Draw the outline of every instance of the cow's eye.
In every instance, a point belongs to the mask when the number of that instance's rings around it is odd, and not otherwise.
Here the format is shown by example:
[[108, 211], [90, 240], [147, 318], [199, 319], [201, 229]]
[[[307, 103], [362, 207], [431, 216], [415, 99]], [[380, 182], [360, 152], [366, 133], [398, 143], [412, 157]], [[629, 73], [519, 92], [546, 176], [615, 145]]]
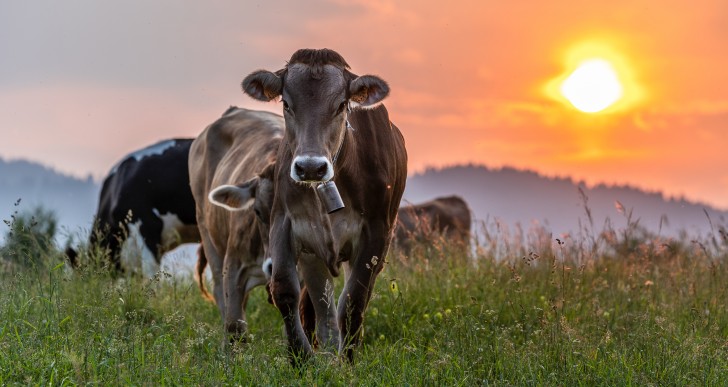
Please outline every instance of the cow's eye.
[[290, 112], [290, 108], [288, 103], [286, 102], [288, 101], [282, 100], [283, 104], [283, 108], [286, 112]]
[[255, 210], [254, 208], [254, 211], [256, 215], [258, 218], [262, 218], [260, 210], [256, 208]]

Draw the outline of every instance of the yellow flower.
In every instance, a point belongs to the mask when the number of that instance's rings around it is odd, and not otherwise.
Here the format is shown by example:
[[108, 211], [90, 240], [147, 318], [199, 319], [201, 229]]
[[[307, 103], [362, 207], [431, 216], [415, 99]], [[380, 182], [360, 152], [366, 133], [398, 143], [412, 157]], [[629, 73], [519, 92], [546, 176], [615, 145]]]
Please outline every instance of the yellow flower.
[[391, 280], [390, 285], [390, 291], [395, 294], [398, 293], [398, 286], [396, 282], [397, 281]]
[[442, 320], [443, 316], [444, 315], [440, 312], [436, 312], [434, 316], [437, 320]]
[[423, 316], [423, 317], [425, 320], [429, 320], [430, 319], [430, 315], [427, 313], [426, 312]]

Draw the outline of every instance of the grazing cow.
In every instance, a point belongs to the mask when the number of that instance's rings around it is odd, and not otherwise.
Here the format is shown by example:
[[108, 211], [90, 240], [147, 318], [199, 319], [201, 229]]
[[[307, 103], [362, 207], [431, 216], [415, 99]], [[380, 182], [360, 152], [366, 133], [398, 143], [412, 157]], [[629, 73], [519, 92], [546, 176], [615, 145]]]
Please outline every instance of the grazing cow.
[[276, 152], [283, 136], [284, 122], [282, 117], [273, 113], [235, 108], [207, 127], [194, 141], [190, 150], [189, 165], [190, 184], [196, 203], [198, 226], [202, 241], [202, 254], [199, 258], [196, 273], [202, 273], [205, 263], [210, 265], [213, 281], [213, 295], [222, 317], [225, 328], [232, 340], [244, 339], [247, 329], [245, 309], [249, 293], [254, 287], [266, 284], [266, 279], [262, 267], [267, 244], [269, 216], [263, 214], [270, 210], [260, 206], [269, 206], [271, 199], [255, 200], [257, 196], [270, 198], [272, 194], [272, 179], [260, 179], [257, 174], [272, 176]]
[[[196, 227], [195, 204], [189, 186], [189, 178], [186, 167], [192, 139], [169, 139], [129, 154], [113, 167], [104, 181], [100, 194], [98, 210], [90, 237], [90, 245], [97, 244], [108, 252], [112, 263], [117, 272], [123, 271], [122, 260], [131, 260], [129, 269], [141, 270], [146, 274], [157, 272], [162, 254], [183, 243], [199, 242], [199, 234]], [[69, 247], [66, 252], [72, 265], [77, 266], [77, 252]]]
[[[343, 57], [334, 51], [302, 49], [294, 53], [284, 68], [276, 72], [260, 70], [248, 75], [242, 82], [243, 90], [254, 99], [268, 101], [281, 97], [283, 106], [286, 130], [277, 158], [275, 174], [275, 192], [271, 217], [269, 253], [272, 258], [271, 290], [273, 299], [283, 318], [287, 334], [290, 358], [293, 364], [312, 355], [312, 345], [305, 332], [314, 328], [318, 344], [328, 350], [335, 350], [353, 361], [353, 349], [360, 339], [365, 311], [371, 296], [375, 279], [382, 269], [391, 240], [400, 201], [405, 187], [407, 158], [404, 140], [398, 128], [390, 122], [387, 110], [380, 102], [389, 94], [389, 87], [382, 79], [371, 75], [358, 76], [352, 73]], [[333, 277], [338, 276], [342, 263], [346, 279], [337, 303], [333, 293]], [[313, 307], [316, 321], [302, 321], [298, 306], [299, 301], [303, 309]], [[309, 296], [300, 300], [299, 270]]]
[[430, 201], [415, 205], [404, 206], [399, 209], [396, 236], [397, 245], [407, 254], [409, 254], [415, 241], [426, 242], [433, 237], [440, 236], [446, 237], [448, 241], [457, 244], [466, 245], [469, 241], [471, 229], [471, 212], [466, 202], [460, 196], [449, 196], [436, 198]]
[[[254, 200], [250, 206], [253, 210], [261, 227], [258, 231], [262, 240], [264, 251], [267, 247], [270, 225], [269, 221], [273, 195], [273, 180], [274, 164], [269, 164], [264, 170], [246, 184], [238, 186], [224, 186], [217, 190], [214, 195], [209, 196], [212, 203], [221, 207], [234, 209], [243, 205], [244, 200], [251, 196]], [[201, 244], [197, 251], [198, 256], [194, 276], [203, 297], [214, 302], [215, 298], [210, 295], [204, 285], [204, 272], [208, 263]], [[267, 281], [270, 277], [271, 258], [266, 258], [261, 266]]]

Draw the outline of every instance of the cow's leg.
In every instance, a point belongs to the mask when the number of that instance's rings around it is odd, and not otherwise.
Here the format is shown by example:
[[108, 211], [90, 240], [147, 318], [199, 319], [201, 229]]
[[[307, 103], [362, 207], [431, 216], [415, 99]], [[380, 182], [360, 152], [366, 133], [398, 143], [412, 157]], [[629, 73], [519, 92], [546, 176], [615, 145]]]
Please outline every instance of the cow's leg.
[[[338, 350], [339, 344], [339, 330], [337, 324], [336, 304], [334, 294], [333, 278], [328, 269], [324, 260], [312, 254], [304, 254], [301, 258], [298, 265], [306, 287], [309, 298], [315, 313], [315, 326], [316, 338], [318, 342], [324, 349], [333, 351]], [[311, 323], [305, 319], [307, 326]]]
[[[226, 330], [231, 336], [231, 341], [245, 340], [248, 326], [246, 318], [245, 309], [248, 299], [249, 291], [256, 286], [263, 283], [261, 269], [254, 257], [248, 256], [246, 252], [234, 251], [227, 251], [223, 264], [223, 283], [225, 315], [224, 316]], [[234, 232], [230, 234], [236, 236], [240, 233]], [[235, 244], [231, 242], [227, 246], [234, 246]]]
[[302, 286], [299, 302], [299, 311], [304, 332], [307, 338], [313, 347], [315, 347], [319, 344], [315, 341], [316, 316], [313, 303], [306, 287]]
[[107, 259], [115, 273], [118, 274], [123, 273], [123, 268], [121, 264], [120, 254], [121, 246], [120, 240], [124, 234], [121, 228], [105, 226], [105, 228], [98, 228], [93, 230], [89, 240], [90, 248], [98, 247], [99, 250], [107, 254]]
[[108, 258], [112, 266], [116, 273], [120, 274], [124, 272], [124, 269], [121, 263], [121, 241], [123, 237], [123, 233], [121, 229], [112, 229], [110, 233], [100, 238], [99, 245], [104, 251], [108, 251]]
[[247, 322], [243, 320], [241, 311], [242, 299], [241, 294], [244, 290], [238, 288], [238, 282], [237, 277], [241, 269], [240, 258], [236, 252], [227, 251], [223, 261], [222, 277], [224, 305], [223, 307], [225, 311], [223, 315], [225, 330], [230, 336], [231, 341], [236, 341], [244, 338], [244, 335], [247, 329]]
[[382, 270], [385, 256], [389, 246], [389, 233], [385, 225], [370, 224], [365, 230], [360, 250], [354, 261], [350, 262], [348, 274], [344, 287], [338, 302], [338, 318], [341, 336], [339, 352], [346, 355], [349, 360], [353, 362], [353, 349], [359, 342], [362, 333], [361, 329], [367, 305], [372, 293], [374, 282], [378, 273]]
[[160, 251], [161, 241], [161, 237], [164, 225], [163, 221], [151, 211], [145, 211], [148, 215], [140, 218], [141, 224], [139, 227], [139, 233], [143, 242], [142, 250], [141, 269], [143, 274], [149, 276], [153, 275], [159, 271], [161, 256]]
[[270, 284], [273, 300], [283, 319], [288, 340], [288, 346], [290, 359], [293, 365], [297, 365], [312, 354], [312, 349], [303, 329], [298, 309], [298, 302], [300, 294], [300, 287], [291, 238], [291, 220], [283, 216], [279, 216], [274, 221], [270, 233], [272, 237], [270, 241], [270, 250], [273, 263], [273, 269]]
[[[111, 213], [107, 205], [100, 203], [100, 207], [93, 225], [89, 239], [89, 247], [90, 251], [101, 251], [103, 255], [99, 257], [104, 263], [108, 263], [114, 274], [119, 274], [124, 271], [120, 262], [120, 240], [125, 235], [121, 223], [117, 221], [114, 213]], [[103, 262], [96, 262], [100, 264]], [[104, 256], [103, 254], [109, 254]]]

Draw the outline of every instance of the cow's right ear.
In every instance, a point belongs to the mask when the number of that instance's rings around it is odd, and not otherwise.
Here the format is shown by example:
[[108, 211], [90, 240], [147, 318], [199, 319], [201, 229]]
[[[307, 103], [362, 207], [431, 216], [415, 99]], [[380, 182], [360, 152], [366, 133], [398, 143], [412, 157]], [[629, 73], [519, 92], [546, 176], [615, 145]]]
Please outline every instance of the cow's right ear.
[[241, 211], [250, 207], [253, 203], [255, 198], [259, 180], [257, 177], [239, 185], [222, 185], [214, 189], [208, 196], [209, 201], [213, 204], [224, 208], [230, 211]]
[[242, 88], [245, 93], [255, 99], [266, 102], [270, 101], [281, 95], [282, 91], [282, 79], [274, 73], [266, 70], [258, 70], [245, 77], [242, 83]]

